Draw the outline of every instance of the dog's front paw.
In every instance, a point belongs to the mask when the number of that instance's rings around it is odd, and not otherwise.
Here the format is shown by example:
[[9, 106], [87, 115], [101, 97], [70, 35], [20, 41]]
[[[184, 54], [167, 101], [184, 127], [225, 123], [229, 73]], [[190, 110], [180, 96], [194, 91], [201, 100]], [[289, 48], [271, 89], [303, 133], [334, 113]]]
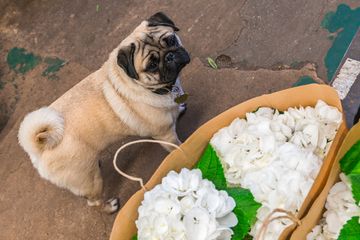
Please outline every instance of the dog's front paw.
[[109, 214], [111, 214], [119, 210], [120, 206], [120, 203], [118, 198], [116, 197], [112, 198], [111, 198], [105, 202], [103, 209], [103, 211]]

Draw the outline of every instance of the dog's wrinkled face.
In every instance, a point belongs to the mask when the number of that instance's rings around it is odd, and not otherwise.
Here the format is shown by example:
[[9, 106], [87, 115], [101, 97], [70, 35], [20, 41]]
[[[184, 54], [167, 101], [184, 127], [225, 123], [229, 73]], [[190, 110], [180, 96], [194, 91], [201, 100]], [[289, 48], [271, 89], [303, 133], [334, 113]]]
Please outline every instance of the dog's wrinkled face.
[[151, 17], [146, 21], [142, 22], [134, 31], [131, 35], [122, 42], [117, 57], [117, 63], [125, 72], [134, 81], [157, 94], [167, 94], [175, 83], [182, 68], [190, 62], [190, 57], [186, 50], [182, 47], [180, 39], [175, 32], [179, 30], [169, 18], [164, 13], [157, 13]]

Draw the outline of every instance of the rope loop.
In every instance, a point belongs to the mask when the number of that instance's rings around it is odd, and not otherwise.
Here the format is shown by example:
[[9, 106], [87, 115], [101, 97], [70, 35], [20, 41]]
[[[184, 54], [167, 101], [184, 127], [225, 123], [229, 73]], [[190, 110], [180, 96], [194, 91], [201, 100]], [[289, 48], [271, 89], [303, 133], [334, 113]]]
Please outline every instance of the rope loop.
[[172, 143], [160, 140], [146, 139], [140, 139], [142, 140], [137, 140], [129, 142], [121, 146], [116, 152], [113, 159], [113, 165], [115, 169], [119, 174], [128, 179], [132, 181], [138, 181], [141, 187], [144, 191], [147, 191], [146, 186], [145, 188], [144, 182], [142, 178], [132, 176], [127, 174], [117, 167], [117, 158], [120, 152], [124, 150], [126, 148], [132, 145], [140, 143], [157, 143], [170, 146], [175, 148], [179, 150], [186, 156], [185, 152], [177, 145]]
[[[270, 223], [275, 220], [282, 219], [288, 219], [292, 221], [294, 223], [298, 225], [301, 225], [301, 220], [296, 217], [292, 212], [283, 209], [277, 208], [276, 208], [265, 218], [259, 232], [258, 233], [255, 239], [258, 240], [264, 239], [265, 235], [265, 234]], [[275, 215], [277, 213], [284, 213], [285, 215], [273, 217], [274, 213]]]

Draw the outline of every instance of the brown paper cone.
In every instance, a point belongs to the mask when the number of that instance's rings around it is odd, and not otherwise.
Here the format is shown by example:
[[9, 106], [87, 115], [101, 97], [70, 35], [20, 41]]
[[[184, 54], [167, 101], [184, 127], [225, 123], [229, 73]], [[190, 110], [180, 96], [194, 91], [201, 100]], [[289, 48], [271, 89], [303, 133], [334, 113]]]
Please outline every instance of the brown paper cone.
[[330, 190], [335, 183], [339, 181], [339, 176], [340, 170], [339, 161], [346, 153], [351, 147], [353, 145], [360, 139], [360, 122], [352, 127], [348, 134], [346, 136], [336, 156], [334, 164], [332, 168], [328, 179], [325, 186], [319, 196], [311, 207], [307, 215], [303, 218], [302, 223], [292, 234], [291, 239], [295, 240], [302, 239], [306, 239], [306, 235], [312, 230], [312, 228], [316, 226], [321, 218], [325, 209], [324, 208], [328, 194]]

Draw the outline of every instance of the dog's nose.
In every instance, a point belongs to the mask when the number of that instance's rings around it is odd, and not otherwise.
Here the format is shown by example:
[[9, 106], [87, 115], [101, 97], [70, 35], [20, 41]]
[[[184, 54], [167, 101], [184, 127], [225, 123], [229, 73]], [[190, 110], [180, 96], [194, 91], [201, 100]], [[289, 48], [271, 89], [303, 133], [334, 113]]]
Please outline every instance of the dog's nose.
[[167, 66], [173, 65], [179, 67], [180, 69], [184, 66], [190, 62], [190, 57], [186, 50], [184, 48], [180, 47], [180, 48], [175, 49], [177, 50], [167, 52], [164, 57], [164, 61]]
[[189, 54], [185, 49], [181, 48], [180, 51], [180, 55], [181, 63], [186, 65], [187, 64], [190, 62], [190, 58]]
[[168, 63], [173, 62], [175, 59], [175, 54], [172, 52], [168, 52], [170, 53], [167, 53], [165, 57], [165, 61]]

